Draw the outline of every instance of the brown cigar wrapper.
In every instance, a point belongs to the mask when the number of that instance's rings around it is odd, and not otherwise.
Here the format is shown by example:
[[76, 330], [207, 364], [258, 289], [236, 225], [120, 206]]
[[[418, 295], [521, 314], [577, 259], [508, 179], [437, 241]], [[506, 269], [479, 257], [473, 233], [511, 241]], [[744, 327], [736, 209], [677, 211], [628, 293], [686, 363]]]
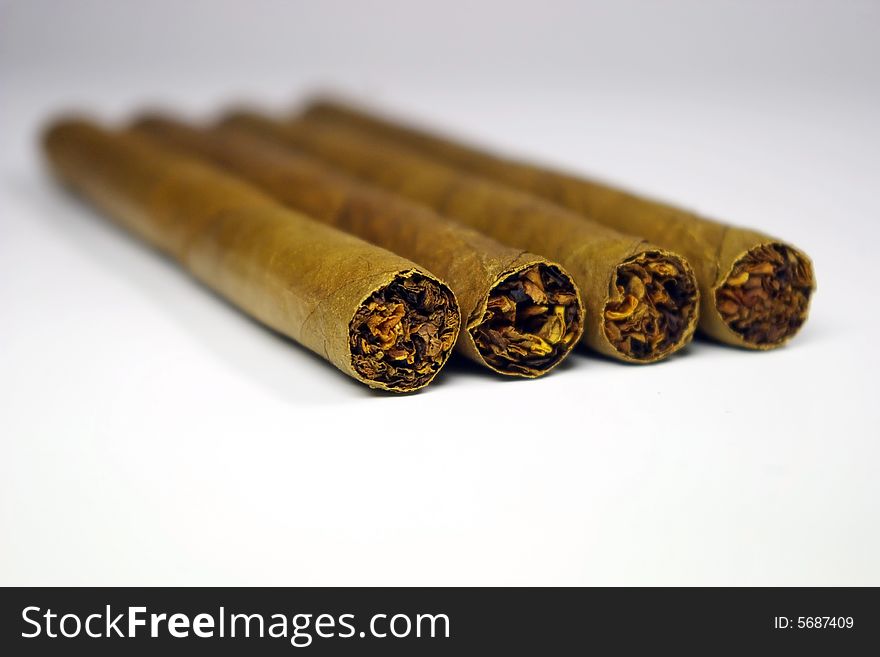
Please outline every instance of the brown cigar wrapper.
[[[693, 267], [701, 291], [700, 330], [715, 339], [728, 344], [755, 349], [770, 349], [781, 345], [796, 334], [797, 328], [783, 338], [772, 343], [752, 343], [732, 329], [720, 314], [716, 295], [731, 275], [737, 263], [749, 252], [767, 245], [777, 245], [794, 251], [802, 259], [809, 278], [809, 290], [816, 289], [813, 266], [808, 256], [790, 244], [757, 231], [725, 224], [699, 216], [691, 212], [592, 180], [498, 156], [474, 147], [384, 118], [352, 106], [330, 100], [316, 100], [306, 109], [304, 116], [353, 129], [399, 143], [445, 163], [530, 192], [622, 232], [641, 236], [684, 255]], [[807, 307], [801, 322], [806, 320]]]
[[628, 236], [600, 225], [584, 221], [575, 214], [535, 197], [486, 180], [465, 174], [390, 144], [353, 131], [309, 120], [280, 123], [253, 113], [240, 112], [226, 118], [223, 124], [252, 132], [318, 158], [356, 177], [430, 207], [441, 214], [461, 221], [499, 241], [546, 256], [562, 264], [578, 285], [583, 296], [587, 320], [582, 340], [591, 348], [610, 357], [635, 363], [644, 363], [666, 357], [689, 342], [696, 326], [697, 310], [695, 305], [677, 342], [666, 352], [648, 359], [631, 358], [613, 346], [603, 328], [605, 306], [624, 300], [615, 284], [616, 270], [627, 259], [648, 252], [678, 257], [640, 238]]
[[319, 162], [233, 126], [210, 130], [198, 129], [166, 117], [150, 116], [135, 122], [132, 130], [168, 147], [205, 159], [241, 177], [288, 206], [410, 259], [443, 277], [452, 288], [465, 316], [465, 330], [460, 332], [456, 347], [460, 353], [498, 373], [532, 378], [547, 373], [566, 357], [581, 336], [584, 324], [580, 298], [575, 285], [570, 283], [577, 300], [576, 323], [568, 342], [546, 366], [539, 368], [523, 365], [522, 370], [506, 371], [488, 362], [476, 344], [473, 332], [483, 321], [492, 290], [504, 280], [535, 265], [550, 266], [561, 272], [561, 267], [539, 256], [503, 245], [468, 227], [440, 216], [427, 208], [346, 177]]
[[439, 355], [434, 372], [411, 385], [388, 383], [365, 377], [354, 365], [350, 340], [353, 318], [367, 299], [394, 281], [411, 281], [420, 276], [436, 283], [452, 303], [449, 328], [458, 333], [458, 310], [450, 289], [406, 259], [285, 208], [253, 188], [211, 168], [172, 153], [134, 135], [111, 133], [83, 120], [65, 120], [54, 123], [46, 133], [44, 145], [52, 169], [61, 180], [94, 203], [131, 232], [172, 257], [201, 281], [250, 315], [322, 356], [348, 375], [373, 387], [404, 393], [427, 385], [449, 356], [450, 348]]

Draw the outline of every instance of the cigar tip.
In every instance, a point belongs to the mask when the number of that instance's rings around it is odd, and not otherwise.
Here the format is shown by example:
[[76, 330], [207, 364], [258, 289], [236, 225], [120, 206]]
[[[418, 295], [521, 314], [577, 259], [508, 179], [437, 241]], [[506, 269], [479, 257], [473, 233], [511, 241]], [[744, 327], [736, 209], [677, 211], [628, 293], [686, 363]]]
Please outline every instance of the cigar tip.
[[236, 104], [228, 107], [221, 112], [215, 122], [218, 127], [234, 123], [238, 121], [251, 119], [263, 116], [263, 112], [252, 105], [244, 104]]
[[698, 319], [699, 295], [698, 283], [688, 261], [674, 253], [657, 249], [647, 249], [627, 259], [616, 268], [612, 297], [608, 300], [603, 313], [603, 330], [608, 341], [621, 357], [632, 363], [650, 363], [666, 358], [687, 344], [693, 336]]
[[359, 105], [344, 94], [332, 89], [317, 89], [308, 95], [301, 106], [303, 115], [313, 111], [321, 111], [333, 109], [346, 106]]
[[128, 124], [130, 128], [135, 129], [149, 128], [156, 126], [162, 126], [174, 120], [170, 113], [157, 109], [147, 109], [139, 111], [133, 115]]
[[85, 113], [73, 112], [64, 112], [50, 117], [44, 122], [38, 133], [40, 142], [44, 151], [49, 151], [57, 143], [67, 135], [84, 131], [95, 131], [99, 129], [99, 124], [95, 118]]
[[382, 388], [394, 392], [412, 392], [430, 383], [448, 359], [459, 334], [461, 315], [455, 295], [446, 284], [420, 270], [414, 269], [400, 272], [388, 283], [363, 301], [349, 325], [349, 342], [352, 366], [359, 376], [372, 387]]
[[508, 270], [489, 292], [484, 314], [479, 323], [468, 328], [471, 338], [484, 363], [492, 370], [503, 375], [533, 378], [547, 373], [565, 359], [582, 336], [584, 325], [584, 313], [577, 286], [561, 266], [544, 260], [535, 260], [513, 270]]
[[728, 328], [739, 337], [743, 346], [754, 349], [764, 350], [781, 346], [798, 332], [807, 319], [811, 297], [816, 285], [812, 263], [806, 254], [793, 246], [780, 242], [768, 242], [752, 248], [735, 261], [729, 273], [715, 291], [715, 307]]

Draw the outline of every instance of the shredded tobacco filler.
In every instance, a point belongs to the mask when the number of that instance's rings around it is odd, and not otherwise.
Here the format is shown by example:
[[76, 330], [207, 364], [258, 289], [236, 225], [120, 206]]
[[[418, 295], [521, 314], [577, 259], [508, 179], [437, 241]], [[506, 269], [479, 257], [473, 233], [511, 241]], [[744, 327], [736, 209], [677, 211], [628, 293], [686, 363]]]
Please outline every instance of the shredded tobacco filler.
[[[686, 344], [693, 336], [698, 314], [698, 290], [688, 262], [676, 254], [637, 237], [628, 236], [588, 221], [565, 209], [509, 187], [460, 172], [388, 142], [351, 130], [314, 120], [294, 121], [282, 124], [257, 114], [239, 112], [226, 118], [221, 125], [241, 129], [317, 158], [358, 178], [425, 205], [444, 215], [461, 221], [499, 241], [552, 258], [562, 264], [581, 290], [586, 311], [584, 341], [594, 350], [631, 363], [646, 363], [665, 358]], [[505, 333], [493, 329], [482, 338], [482, 344], [504, 348], [512, 341], [495, 344]], [[495, 321], [510, 317], [510, 307], [502, 300], [492, 303]], [[543, 293], [529, 298], [542, 308], [545, 293], [550, 304], [556, 306], [545, 280]], [[520, 299], [530, 296], [525, 291], [517, 293]], [[523, 281], [523, 290], [532, 289]]]
[[795, 247], [758, 232], [712, 221], [684, 210], [584, 178], [500, 157], [466, 145], [388, 120], [344, 104], [323, 100], [311, 104], [304, 116], [357, 130], [401, 144], [445, 163], [528, 191], [616, 229], [643, 236], [665, 247], [682, 253], [694, 268], [702, 292], [700, 330], [723, 342], [755, 349], [769, 349], [783, 344], [797, 332], [807, 319], [810, 298], [816, 286], [811, 260]]
[[577, 287], [560, 266], [533, 254], [502, 245], [472, 229], [442, 217], [427, 208], [346, 177], [315, 160], [295, 153], [284, 147], [235, 128], [199, 129], [163, 116], [148, 116], [134, 122], [132, 130], [172, 149], [202, 158], [247, 180], [286, 205], [410, 259], [443, 277], [450, 284], [463, 310], [466, 330], [460, 332], [457, 344], [459, 352], [501, 374], [528, 377], [543, 375], [564, 359], [582, 335], [584, 319]]
[[460, 315], [453, 293], [444, 283], [404, 258], [292, 211], [233, 177], [159, 147], [136, 135], [109, 132], [87, 121], [71, 119], [53, 123], [43, 139], [50, 164], [57, 176], [137, 236], [179, 261], [192, 274], [252, 316], [324, 357], [345, 373], [373, 387], [402, 393], [428, 385], [446, 361], [457, 337]]

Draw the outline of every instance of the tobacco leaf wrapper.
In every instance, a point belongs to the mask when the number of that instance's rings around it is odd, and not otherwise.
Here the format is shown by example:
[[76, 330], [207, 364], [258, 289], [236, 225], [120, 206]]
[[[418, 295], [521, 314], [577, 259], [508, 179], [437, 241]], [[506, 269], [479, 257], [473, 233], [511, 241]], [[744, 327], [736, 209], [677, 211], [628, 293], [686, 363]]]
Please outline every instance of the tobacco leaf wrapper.
[[460, 332], [457, 344], [459, 352], [501, 374], [526, 377], [541, 376], [562, 361], [580, 339], [583, 328], [583, 312], [577, 287], [559, 265], [518, 249], [505, 246], [460, 223], [443, 218], [427, 208], [339, 174], [313, 158], [299, 155], [284, 147], [235, 128], [204, 130], [165, 117], [149, 116], [134, 123], [133, 130], [173, 149], [203, 158], [243, 178], [292, 208], [402, 255], [440, 275], [451, 285], [465, 316], [466, 330]]
[[139, 237], [179, 261], [193, 275], [253, 317], [316, 352], [344, 372], [374, 388], [398, 392], [414, 391], [428, 384], [446, 361], [459, 331], [459, 312], [452, 291], [435, 277], [401, 257], [286, 208], [250, 186], [212, 168], [160, 148], [137, 136], [110, 132], [86, 121], [70, 119], [53, 124], [45, 135], [44, 146], [55, 175]]
[[587, 314], [583, 340], [592, 348], [608, 356], [634, 363], [645, 363], [663, 359], [687, 343], [693, 335], [698, 311], [698, 290], [688, 263], [676, 254], [644, 241], [583, 220], [578, 215], [528, 194], [456, 170], [384, 141], [351, 130], [308, 119], [281, 124], [256, 114], [240, 112], [225, 119], [224, 125], [247, 130], [318, 158], [361, 179], [431, 207], [439, 213], [461, 221], [502, 242], [540, 254], [561, 263], [581, 289]]
[[591, 180], [505, 158], [332, 101], [317, 101], [307, 109], [306, 116], [354, 128], [399, 143], [451, 165], [528, 191], [621, 231], [644, 236], [656, 243], [683, 254], [694, 268], [701, 291], [700, 329], [721, 342], [754, 349], [770, 349], [781, 345], [797, 333], [807, 319], [810, 299], [815, 288], [814, 269], [807, 255], [792, 245], [759, 232], [710, 220], [688, 211]]

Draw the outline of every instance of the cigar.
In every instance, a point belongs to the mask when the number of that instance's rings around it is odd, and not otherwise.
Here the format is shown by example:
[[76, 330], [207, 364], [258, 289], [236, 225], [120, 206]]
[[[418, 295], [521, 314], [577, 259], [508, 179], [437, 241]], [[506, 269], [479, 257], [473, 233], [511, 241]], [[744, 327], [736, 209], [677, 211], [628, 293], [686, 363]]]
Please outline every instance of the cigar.
[[254, 113], [238, 112], [226, 117], [222, 125], [234, 126], [318, 158], [362, 180], [428, 206], [439, 213], [462, 222], [506, 244], [546, 256], [563, 265], [579, 287], [584, 300], [586, 320], [583, 339], [590, 348], [612, 357], [632, 363], [648, 363], [667, 357], [692, 339], [698, 312], [698, 290], [689, 265], [682, 257], [637, 237], [627, 236], [602, 226], [582, 220], [578, 215], [525, 193], [456, 170], [382, 140], [310, 119], [280, 123]]
[[137, 236], [179, 262], [188, 272], [250, 315], [322, 356], [342, 371], [373, 388], [397, 392], [411, 392], [428, 384], [447, 360], [457, 336], [460, 316], [454, 296], [448, 285], [406, 259], [288, 209], [251, 186], [213, 168], [161, 148], [136, 135], [108, 131], [83, 119], [66, 119], [52, 124], [44, 136], [45, 151], [55, 176]]
[[547, 373], [568, 355], [583, 332], [583, 313], [578, 289], [561, 266], [541, 257], [503, 245], [463, 225], [440, 216], [429, 209], [351, 179], [310, 158], [231, 126], [217, 129], [200, 129], [161, 115], [150, 115], [133, 122], [132, 130], [166, 147], [204, 160], [234, 173], [289, 207], [404, 256], [444, 278], [452, 288], [465, 316], [465, 330], [461, 331], [455, 348], [462, 354], [500, 374], [532, 378]]
[[700, 330], [723, 343], [762, 350], [778, 347], [795, 335], [807, 319], [810, 299], [815, 288], [814, 270], [810, 259], [805, 253], [788, 243], [760, 232], [707, 219], [685, 210], [585, 178], [505, 158], [332, 101], [316, 101], [308, 107], [304, 115], [391, 140], [444, 163], [527, 191], [623, 232], [642, 235], [656, 243], [683, 254], [694, 268], [701, 292]]

